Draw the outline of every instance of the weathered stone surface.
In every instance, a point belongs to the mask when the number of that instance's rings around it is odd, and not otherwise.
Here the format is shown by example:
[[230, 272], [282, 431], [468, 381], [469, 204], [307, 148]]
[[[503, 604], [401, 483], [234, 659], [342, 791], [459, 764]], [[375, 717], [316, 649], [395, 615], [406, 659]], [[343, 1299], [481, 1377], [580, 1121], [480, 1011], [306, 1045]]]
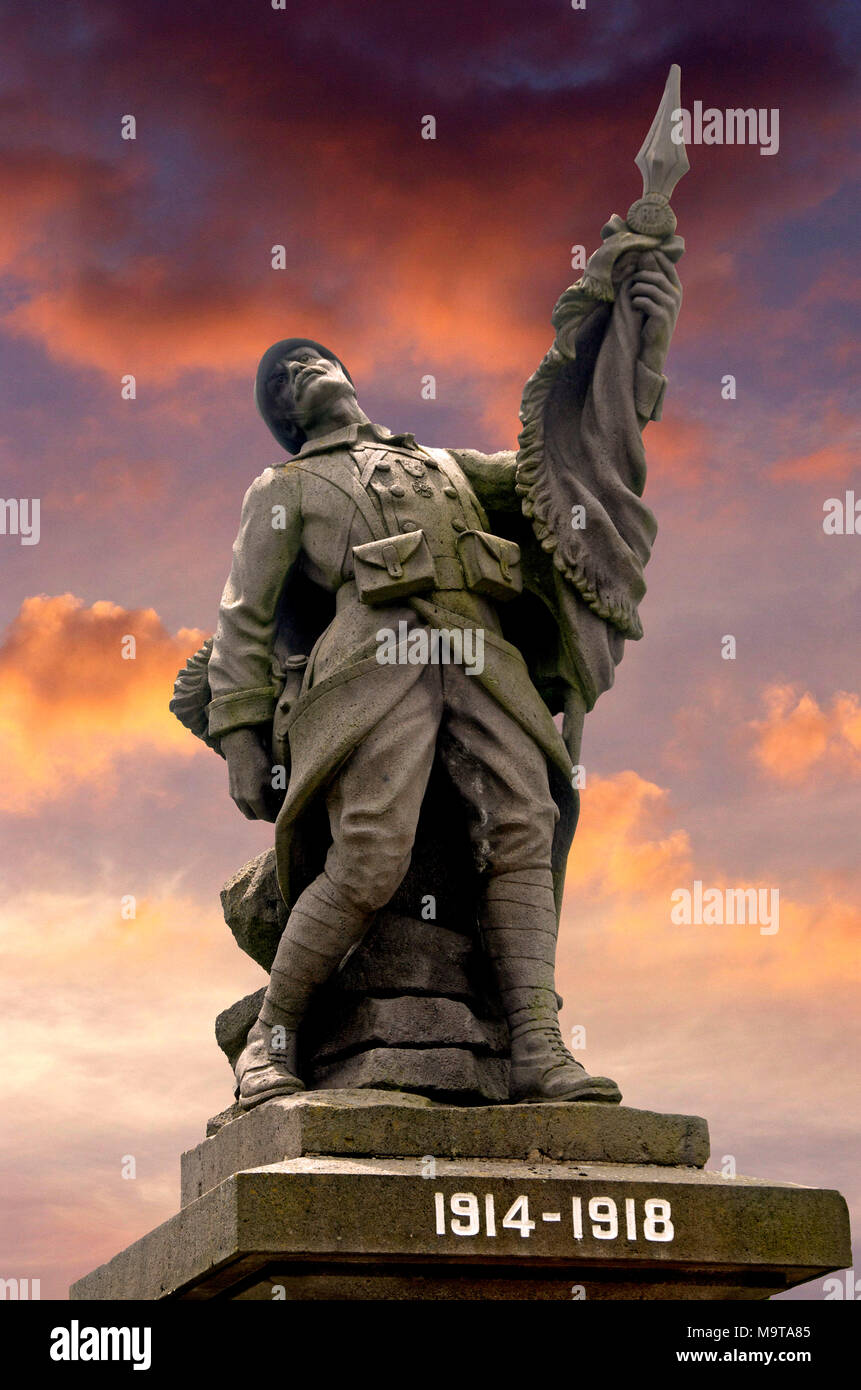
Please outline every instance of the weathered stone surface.
[[207, 1121], [206, 1132], [206, 1137], [212, 1137], [227, 1125], [240, 1118], [245, 1114], [237, 1100], [230, 1106]]
[[[485, 1066], [483, 1059], [494, 1057], [504, 1060], [507, 1054], [507, 1029], [502, 1019], [478, 1019], [465, 1002], [442, 997], [404, 996], [393, 998], [359, 998], [351, 994], [340, 1000], [340, 1009], [335, 1010], [332, 998], [312, 1012], [301, 1036], [300, 1057], [303, 1075], [313, 1087], [379, 1086], [441, 1094], [462, 1100], [507, 1099], [507, 1077], [498, 1066]], [[216, 1020], [216, 1038], [232, 1067], [246, 1042], [247, 1033], [261, 1008], [264, 992], [263, 988], [222, 1012]], [[434, 1079], [431, 1069], [433, 1056], [443, 1065], [443, 1071]], [[377, 1055], [381, 1048], [391, 1049], [384, 1058]]]
[[234, 1121], [182, 1156], [182, 1204], [187, 1204], [237, 1171], [303, 1155], [324, 1153], [339, 1156], [519, 1159], [542, 1159], [703, 1167], [709, 1156], [708, 1126], [701, 1117], [658, 1113], [596, 1103], [486, 1106], [464, 1107], [436, 1103], [423, 1096], [370, 1090], [315, 1091], [277, 1099], [244, 1114], [236, 1107], [224, 1115]]
[[265, 994], [265, 986], [254, 993], [244, 997], [217, 1016], [215, 1026], [216, 1041], [233, 1067], [246, 1042], [248, 1032], [259, 1014]]
[[271, 966], [288, 914], [277, 884], [274, 849], [269, 849], [245, 864], [224, 886], [221, 892], [221, 900], [225, 919], [240, 948], [268, 972]]
[[[387, 909], [380, 913], [364, 941], [313, 1000], [299, 1038], [300, 1074], [313, 1086], [379, 1086], [426, 1091], [467, 1102], [508, 1098], [502, 1069], [480, 1059], [491, 1055], [503, 1058], [507, 1051], [507, 1030], [492, 992], [488, 1000], [486, 966], [476, 945], [473, 905], [466, 907], [456, 930]], [[225, 915], [241, 948], [268, 969], [286, 917], [278, 893], [273, 854], [267, 853], [248, 863], [223, 890]], [[263, 1001], [263, 989], [225, 1009], [216, 1020], [216, 1040], [234, 1067]], [[432, 1076], [430, 1048], [445, 1068], [439, 1076]], [[364, 1061], [340, 1061], [343, 1054], [365, 1054]], [[470, 1049], [480, 1058], [451, 1053], [451, 1048]], [[375, 1056], [380, 1047], [393, 1049], [387, 1058]], [[416, 893], [403, 885], [405, 900]]]
[[442, 1273], [432, 1265], [399, 1265], [397, 1274], [384, 1265], [341, 1265], [316, 1266], [295, 1263], [267, 1269], [263, 1279], [230, 1296], [234, 1302], [271, 1302], [276, 1298], [290, 1302], [363, 1301], [469, 1302], [559, 1300], [571, 1304], [573, 1284], [581, 1284], [591, 1301], [718, 1300], [768, 1298], [776, 1291], [772, 1276], [740, 1275], [738, 1283], [726, 1283], [726, 1274], [716, 1277], [705, 1270], [687, 1269], [682, 1280], [676, 1270], [653, 1269], [634, 1272], [609, 1269], [548, 1268], [532, 1275], [521, 1267], [501, 1273], [495, 1266], [470, 1266], [469, 1272]]
[[[449, 842], [437, 831], [416, 844], [411, 868], [389, 907], [381, 912], [365, 939], [313, 1000], [299, 1038], [300, 1074], [314, 1087], [370, 1086], [414, 1090], [471, 1104], [481, 1100], [507, 1099], [500, 1068], [450, 1053], [450, 1048], [469, 1049], [479, 1057], [507, 1057], [507, 1030], [477, 934], [475, 894], [463, 839]], [[268, 851], [246, 865], [223, 890], [224, 912], [240, 946], [268, 969], [287, 914], [278, 894], [273, 854]], [[262, 988], [223, 1011], [216, 1020], [216, 1038], [233, 1068], [262, 1003]], [[419, 910], [431, 862], [439, 872], [442, 839], [453, 856], [443, 896], [436, 899], [435, 910], [443, 910], [445, 924], [411, 915]], [[445, 1072], [434, 1078], [429, 1072], [431, 1048], [444, 1050]], [[460, 810], [452, 804], [442, 821], [450, 838]], [[377, 1053], [380, 1048], [393, 1049], [389, 1056], [366, 1055], [364, 1061], [345, 1060], [352, 1055]], [[434, 794], [439, 808], [451, 794], [437, 784]]]
[[313, 1038], [308, 1040], [316, 1060], [333, 1058], [347, 1052], [377, 1046], [403, 1047], [435, 1045], [442, 1047], [469, 1047], [478, 1052], [499, 1055], [507, 1055], [508, 1039], [507, 1028], [502, 1020], [479, 1020], [464, 1002], [443, 997], [405, 995], [393, 998], [373, 998], [351, 999], [343, 1013], [319, 1041]]
[[372, 1049], [314, 1067], [313, 1084], [318, 1089], [374, 1088], [396, 1091], [416, 1091], [426, 1096], [464, 1100], [502, 1102], [508, 1098], [509, 1063], [501, 1058], [480, 1055], [467, 1048], [392, 1048]]
[[468, 937], [438, 925], [385, 911], [380, 915], [360, 948], [353, 952], [332, 982], [332, 988], [339, 993], [413, 992], [469, 998], [474, 992], [469, 970], [474, 946]]
[[[424, 1177], [422, 1159], [305, 1157], [236, 1173], [70, 1289], [72, 1299], [206, 1298], [260, 1285], [289, 1266], [294, 1297], [310, 1296], [295, 1283], [296, 1276], [333, 1277], [343, 1297], [362, 1297], [363, 1280], [381, 1275], [393, 1281], [383, 1296], [395, 1299], [425, 1298], [428, 1278], [432, 1297], [461, 1298], [487, 1280], [524, 1278], [523, 1297], [544, 1296], [534, 1288], [542, 1277], [584, 1284], [589, 1299], [625, 1297], [634, 1283], [648, 1299], [674, 1297], [689, 1284], [711, 1286], [709, 1297], [760, 1298], [848, 1265], [851, 1255], [846, 1205], [839, 1193], [685, 1168], [603, 1164], [437, 1159], [433, 1178]], [[475, 1222], [459, 1207], [452, 1212], [454, 1194], [472, 1194]], [[535, 1223], [523, 1234], [522, 1219]]]
[[748, 1300], [767, 1297], [771, 1289], [759, 1293], [749, 1284], [726, 1282], [725, 1274], [719, 1281], [707, 1271], [687, 1270], [681, 1279], [676, 1271], [616, 1271], [611, 1269], [574, 1271], [552, 1267], [532, 1275], [520, 1268], [502, 1273], [496, 1268], [470, 1266], [465, 1278], [464, 1272], [444, 1273], [434, 1266], [400, 1265], [394, 1275], [388, 1266], [310, 1266], [295, 1262], [268, 1269], [263, 1279], [230, 1296], [233, 1301], [417, 1301], [499, 1301], [572, 1300], [572, 1285], [580, 1283], [591, 1301], [619, 1300], [634, 1301]]

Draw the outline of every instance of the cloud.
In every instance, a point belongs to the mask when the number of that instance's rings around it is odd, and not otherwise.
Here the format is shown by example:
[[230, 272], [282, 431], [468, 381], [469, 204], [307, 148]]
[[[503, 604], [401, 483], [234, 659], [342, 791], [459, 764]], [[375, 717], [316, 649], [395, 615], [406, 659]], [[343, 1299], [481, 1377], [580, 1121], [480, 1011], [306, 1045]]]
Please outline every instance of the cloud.
[[773, 685], [764, 692], [766, 718], [750, 721], [749, 727], [754, 736], [753, 755], [758, 765], [768, 777], [787, 784], [803, 783], [814, 771], [828, 770], [839, 775], [854, 777], [861, 775], [861, 704], [856, 694], [838, 691], [828, 707], [822, 707], [811, 694], [791, 685]]
[[[48, 888], [3, 895], [7, 905], [2, 928], [4, 972], [0, 995], [0, 1045], [6, 1058], [4, 1100], [17, 1117], [0, 1142], [0, 1170], [16, 1172], [13, 1200], [3, 1215], [5, 1272], [42, 1279], [42, 1297], [64, 1298], [69, 1282], [109, 1257], [178, 1210], [178, 1154], [203, 1139], [206, 1119], [231, 1103], [233, 1079], [212, 1033], [216, 1014], [265, 981], [261, 970], [238, 951], [215, 901], [201, 904], [167, 880], [152, 882], [138, 900], [135, 919], [121, 917], [119, 876], [114, 893], [105, 884], [80, 893]], [[136, 1161], [133, 1180], [122, 1176], [128, 1155]]]
[[771, 475], [777, 480], [817, 481], [846, 478], [857, 468], [857, 445], [837, 440], [808, 452], [803, 452], [783, 458], [772, 466]]
[[684, 774], [718, 757], [723, 762], [745, 758], [745, 726], [740, 723], [740, 692], [736, 686], [722, 677], [697, 672], [694, 697], [678, 707], [673, 716], [673, 730], [663, 749], [663, 757], [674, 769]]
[[[133, 888], [113, 869], [110, 882], [75, 892], [49, 885], [9, 896], [2, 944], [7, 962], [0, 1004], [0, 1045], [11, 1062], [6, 1074], [7, 1103], [17, 1118], [0, 1147], [1, 1166], [16, 1171], [15, 1200], [6, 1222], [6, 1250], [18, 1275], [43, 1279], [43, 1296], [62, 1297], [68, 1282], [109, 1257], [176, 1211], [178, 1154], [202, 1138], [205, 1119], [230, 1103], [231, 1075], [211, 1036], [214, 1014], [263, 982], [262, 971], [237, 951], [214, 900], [203, 902], [168, 878], [149, 883], [138, 897], [134, 919], [123, 918], [120, 895]], [[726, 1131], [742, 1172], [759, 1172], [763, 1136], [794, 1137], [793, 1162], [822, 1163], [846, 1128], [841, 1069], [833, 1065], [835, 1035], [844, 1043], [852, 1007], [848, 992], [860, 916], [853, 902], [823, 891], [808, 904], [782, 904], [780, 935], [764, 939], [749, 928], [670, 928], [667, 892], [699, 869], [688, 833], [677, 824], [667, 791], [629, 771], [612, 778], [590, 778], [566, 892], [559, 957], [558, 986], [567, 1000], [566, 1025], [588, 1023], [587, 1065], [598, 1063], [621, 1078], [629, 1103], [706, 1114]], [[134, 1182], [121, 1177], [126, 1154], [137, 1160]], [[727, 876], [701, 870], [713, 883]]]
[[[90, 795], [108, 796], [116, 791], [116, 766], [119, 759], [149, 752], [187, 759], [201, 746], [170, 714], [168, 705], [176, 672], [206, 637], [202, 631], [186, 628], [171, 636], [153, 609], [129, 610], [103, 600], [87, 606], [72, 594], [26, 598], [0, 645], [0, 753], [5, 773], [0, 792], [0, 810], [33, 815], [42, 804], [87, 789]], [[135, 641], [135, 659], [123, 659], [129, 636]]]
[[24, 147], [0, 149], [0, 177], [4, 191], [4, 216], [0, 230], [0, 269], [36, 283], [50, 280], [63, 260], [63, 245], [117, 236], [122, 228], [116, 207], [124, 202], [130, 206], [142, 172], [79, 152], [60, 151], [34, 142], [31, 135]]
[[659, 832], [669, 821], [668, 793], [665, 789], [643, 779], [634, 771], [626, 771], [609, 778], [590, 778], [588, 788], [583, 794], [583, 808], [566, 877], [566, 894], [606, 897], [629, 893], [635, 896], [659, 893], [668, 882], [677, 883], [690, 874], [691, 846], [687, 833], [679, 827], [662, 836]]
[[[4, 187], [13, 212], [7, 258], [19, 289], [3, 320], [7, 331], [42, 344], [53, 359], [106, 372], [141, 371], [154, 380], [198, 368], [246, 372], [266, 344], [290, 331], [346, 341], [360, 366], [386, 367], [385, 352], [417, 364], [441, 355], [452, 365], [481, 360], [493, 372], [530, 369], [545, 349], [534, 308], [536, 283], [546, 318], [567, 279], [567, 247], [581, 238], [593, 249], [612, 200], [633, 196], [630, 165], [667, 68], [652, 42], [654, 18], [627, 17], [628, 51], [637, 53], [639, 30], [649, 30], [650, 63], [627, 61], [605, 31], [547, 3], [541, 21], [524, 30], [522, 6], [496, 5], [491, 19], [452, 5], [394, 26], [385, 3], [367, 5], [358, 31], [352, 9], [334, 0], [325, 29], [315, 13], [270, 14], [252, 22], [215, 0], [202, 46], [199, 20], [152, 3], [119, 18], [90, 0], [88, 33], [74, 32], [75, 63], [58, 69], [56, 91], [44, 83], [44, 36], [23, 23], [18, 31], [20, 71], [14, 125], [20, 146], [6, 157]], [[829, 197], [845, 177], [849, 71], [816, 7], [804, 3], [791, 22], [806, 44], [805, 84], [791, 81], [796, 59], [761, 30], [750, 48], [731, 43], [732, 88], [720, 44], [701, 42], [696, 17], [685, 23], [667, 6], [665, 47], [683, 60], [687, 95], [736, 105], [749, 87], [763, 106], [775, 86], [795, 137], [778, 164], [744, 148], [696, 149], [702, 172], [682, 185], [687, 231], [698, 247], [680, 339], [715, 330], [716, 315], [736, 330], [741, 307], [746, 337], [763, 316], [755, 269], [741, 251], [726, 251], [764, 218], [792, 215]], [[79, 87], [91, 73], [113, 113], [109, 132], [103, 115], [63, 96], [66, 81]], [[138, 139], [119, 140], [119, 112], [137, 107]], [[724, 16], [727, 32], [751, 30], [749, 16], [738, 2]], [[270, 247], [287, 246], [288, 270], [270, 269]], [[437, 140], [420, 138], [424, 113], [438, 118]], [[831, 272], [827, 289], [842, 298], [843, 278]], [[374, 52], [374, 81], [368, 81], [364, 43]]]
[[779, 932], [763, 937], [755, 925], [673, 925], [670, 920], [670, 893], [699, 877], [707, 886], [773, 886], [767, 865], [752, 880], [735, 878], [726, 841], [720, 857], [711, 851], [708, 837], [700, 847], [680, 822], [667, 791], [629, 771], [610, 778], [589, 779], [566, 884], [557, 960], [557, 986], [564, 999], [562, 1034], [585, 1027], [585, 1049], [576, 1054], [589, 1071], [617, 1078], [628, 1106], [706, 1116], [712, 1137], [711, 1168], [720, 1168], [724, 1155], [733, 1154], [739, 1173], [841, 1189], [857, 1208], [856, 1120], [851, 1067], [834, 1063], [857, 1047], [858, 936], [861, 924], [859, 868], [844, 876], [809, 874], [803, 896], [780, 891]]
[[[722, 996], [732, 992], [753, 1002], [764, 989], [800, 998], [808, 995], [812, 985], [842, 987], [858, 972], [857, 939], [861, 918], [852, 883], [844, 885], [845, 897], [832, 885], [812, 879], [807, 897], [790, 896], [764, 867], [758, 874], [736, 878], [731, 864], [718, 862], [708, 851], [697, 848], [685, 827], [675, 824], [668, 791], [628, 770], [610, 778], [591, 778], [583, 796], [582, 814], [567, 871], [562, 939], [564, 968], [576, 972], [574, 942], [585, 932], [593, 946], [600, 941], [604, 968], [615, 976], [639, 972], [658, 959], [663, 977], [695, 995], [703, 972], [707, 972], [711, 989]], [[678, 888], [691, 890], [694, 879], [717, 889], [753, 888], [778, 891], [779, 917], [777, 933], [762, 934], [757, 923], [676, 925], [671, 920], [671, 896]]]
[[50, 508], [53, 513], [71, 512], [85, 515], [87, 519], [100, 518], [118, 512], [127, 516], [139, 516], [141, 511], [164, 498], [170, 473], [170, 465], [159, 459], [136, 459], [133, 463], [114, 452], [95, 459], [86, 472], [83, 467], [72, 476], [68, 476], [42, 492], [42, 505], [45, 513]]
[[667, 407], [667, 417], [657, 426], [651, 426], [646, 433], [646, 450], [652, 477], [678, 488], [700, 487], [714, 455], [715, 442], [711, 429], [701, 421], [674, 408], [671, 400]]

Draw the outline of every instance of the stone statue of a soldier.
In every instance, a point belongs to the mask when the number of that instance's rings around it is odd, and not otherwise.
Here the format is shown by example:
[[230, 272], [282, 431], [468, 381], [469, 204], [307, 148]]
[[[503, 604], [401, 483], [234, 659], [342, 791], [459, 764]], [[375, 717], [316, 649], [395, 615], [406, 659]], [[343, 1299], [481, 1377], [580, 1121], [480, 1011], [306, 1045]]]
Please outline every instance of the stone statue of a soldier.
[[[511, 1101], [620, 1101], [615, 1081], [589, 1075], [561, 1041], [553, 973], [565, 865], [577, 820], [578, 794], [572, 783], [585, 713], [611, 684], [627, 638], [642, 636], [637, 610], [656, 523], [641, 499], [646, 474], [641, 430], [660, 415], [665, 385], [662, 370], [682, 297], [675, 265], [683, 250], [665, 194], [647, 191], [624, 220], [612, 217], [582, 279], [562, 296], [554, 311], [555, 342], [524, 390], [519, 450], [488, 455], [474, 450], [427, 448], [371, 422], [360, 407], [349, 371], [331, 350], [309, 339], [286, 339], [264, 353], [256, 378], [257, 408], [289, 458], [266, 469], [248, 488], [213, 643], [188, 665], [206, 671], [208, 710], [186, 717], [178, 683], [174, 712], [227, 758], [231, 797], [246, 817], [275, 820], [278, 883], [289, 911], [260, 1013], [234, 1066], [242, 1108], [303, 1089], [295, 1040], [311, 998], [359, 943], [406, 875], [431, 770], [441, 765], [466, 810], [480, 897], [480, 935], [509, 1027]], [[470, 667], [429, 658], [431, 635], [482, 638], [483, 661]], [[310, 827], [326, 852], [321, 872], [299, 851]], [[282, 796], [274, 794], [273, 767], [283, 769]]]
[[[561, 814], [569, 840], [573, 807], [572, 755], [518, 648], [504, 636], [503, 604], [518, 602], [517, 581], [546, 554], [536, 542], [532, 567], [523, 564], [523, 545], [491, 531], [487, 513], [522, 515], [515, 454], [420, 448], [410, 435], [393, 435], [367, 420], [346, 369], [328, 349], [307, 340], [287, 340], [266, 352], [257, 376], [257, 402], [270, 428], [294, 459], [266, 470], [248, 490], [209, 665], [209, 731], [228, 759], [231, 796], [246, 816], [271, 819], [273, 752], [268, 734], [280, 694], [271, 674], [279, 612], [290, 577], [296, 570], [335, 598], [336, 613], [306, 656], [300, 695], [286, 712], [290, 775], [277, 829], [280, 875], [289, 876], [289, 830], [310, 796], [324, 796], [332, 841], [323, 870], [295, 900], [277, 953], [263, 1009], [236, 1068], [242, 1105], [302, 1089], [296, 1066], [295, 1037], [310, 997], [362, 937], [407, 871], [423, 795], [437, 755], [468, 808], [476, 864], [485, 881], [481, 931], [508, 1021], [511, 1041], [511, 1100], [620, 1100], [615, 1082], [589, 1076], [566, 1050], [559, 1033], [554, 978], [558, 904], [554, 890], [554, 840]], [[661, 369], [681, 297], [672, 263], [659, 251], [651, 268], [635, 268], [621, 286], [633, 370], [627, 388], [640, 426], [653, 417], [663, 392]], [[596, 616], [571, 585], [578, 625], [562, 626], [561, 646], [588, 628], [582, 650], [571, 651], [571, 684], [562, 697], [575, 738], [596, 686], [608, 685], [623, 636], [637, 633]], [[403, 632], [402, 624], [447, 629], [472, 626], [484, 634], [484, 669], [478, 675], [451, 664], [379, 663], [378, 631]], [[526, 581], [533, 592], [558, 578], [552, 563]], [[638, 519], [644, 543], [652, 538], [646, 509]], [[593, 655], [592, 671], [576, 670]]]

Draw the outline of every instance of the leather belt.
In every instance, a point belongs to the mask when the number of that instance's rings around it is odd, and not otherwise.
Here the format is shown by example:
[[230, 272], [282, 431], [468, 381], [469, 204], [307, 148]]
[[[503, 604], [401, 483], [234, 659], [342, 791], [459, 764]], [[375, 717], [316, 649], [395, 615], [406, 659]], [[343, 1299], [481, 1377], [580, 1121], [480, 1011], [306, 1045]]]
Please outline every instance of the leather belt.
[[455, 558], [446, 556], [433, 556], [436, 581], [436, 589], [441, 590], [462, 590], [466, 587], [463, 569], [459, 560]]

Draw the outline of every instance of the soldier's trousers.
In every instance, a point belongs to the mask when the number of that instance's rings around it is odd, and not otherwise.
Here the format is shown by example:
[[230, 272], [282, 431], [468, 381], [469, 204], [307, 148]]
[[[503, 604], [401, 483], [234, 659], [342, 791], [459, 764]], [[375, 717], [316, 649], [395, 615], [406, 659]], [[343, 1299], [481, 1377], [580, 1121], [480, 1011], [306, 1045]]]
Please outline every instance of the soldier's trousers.
[[323, 983], [370, 926], [376, 912], [390, 900], [408, 870], [418, 819], [435, 756], [439, 756], [466, 807], [476, 867], [485, 875], [481, 926], [484, 945], [495, 966], [502, 1001], [512, 1027], [527, 1028], [555, 1017], [554, 969], [557, 920], [551, 869], [551, 849], [558, 812], [550, 792], [545, 754], [475, 679], [457, 665], [428, 665], [400, 703], [364, 738], [338, 773], [326, 797], [332, 841], [323, 872], [302, 893], [293, 907], [273, 964], [270, 983], [260, 1017], [264, 1023], [296, 1028], [314, 989]]

